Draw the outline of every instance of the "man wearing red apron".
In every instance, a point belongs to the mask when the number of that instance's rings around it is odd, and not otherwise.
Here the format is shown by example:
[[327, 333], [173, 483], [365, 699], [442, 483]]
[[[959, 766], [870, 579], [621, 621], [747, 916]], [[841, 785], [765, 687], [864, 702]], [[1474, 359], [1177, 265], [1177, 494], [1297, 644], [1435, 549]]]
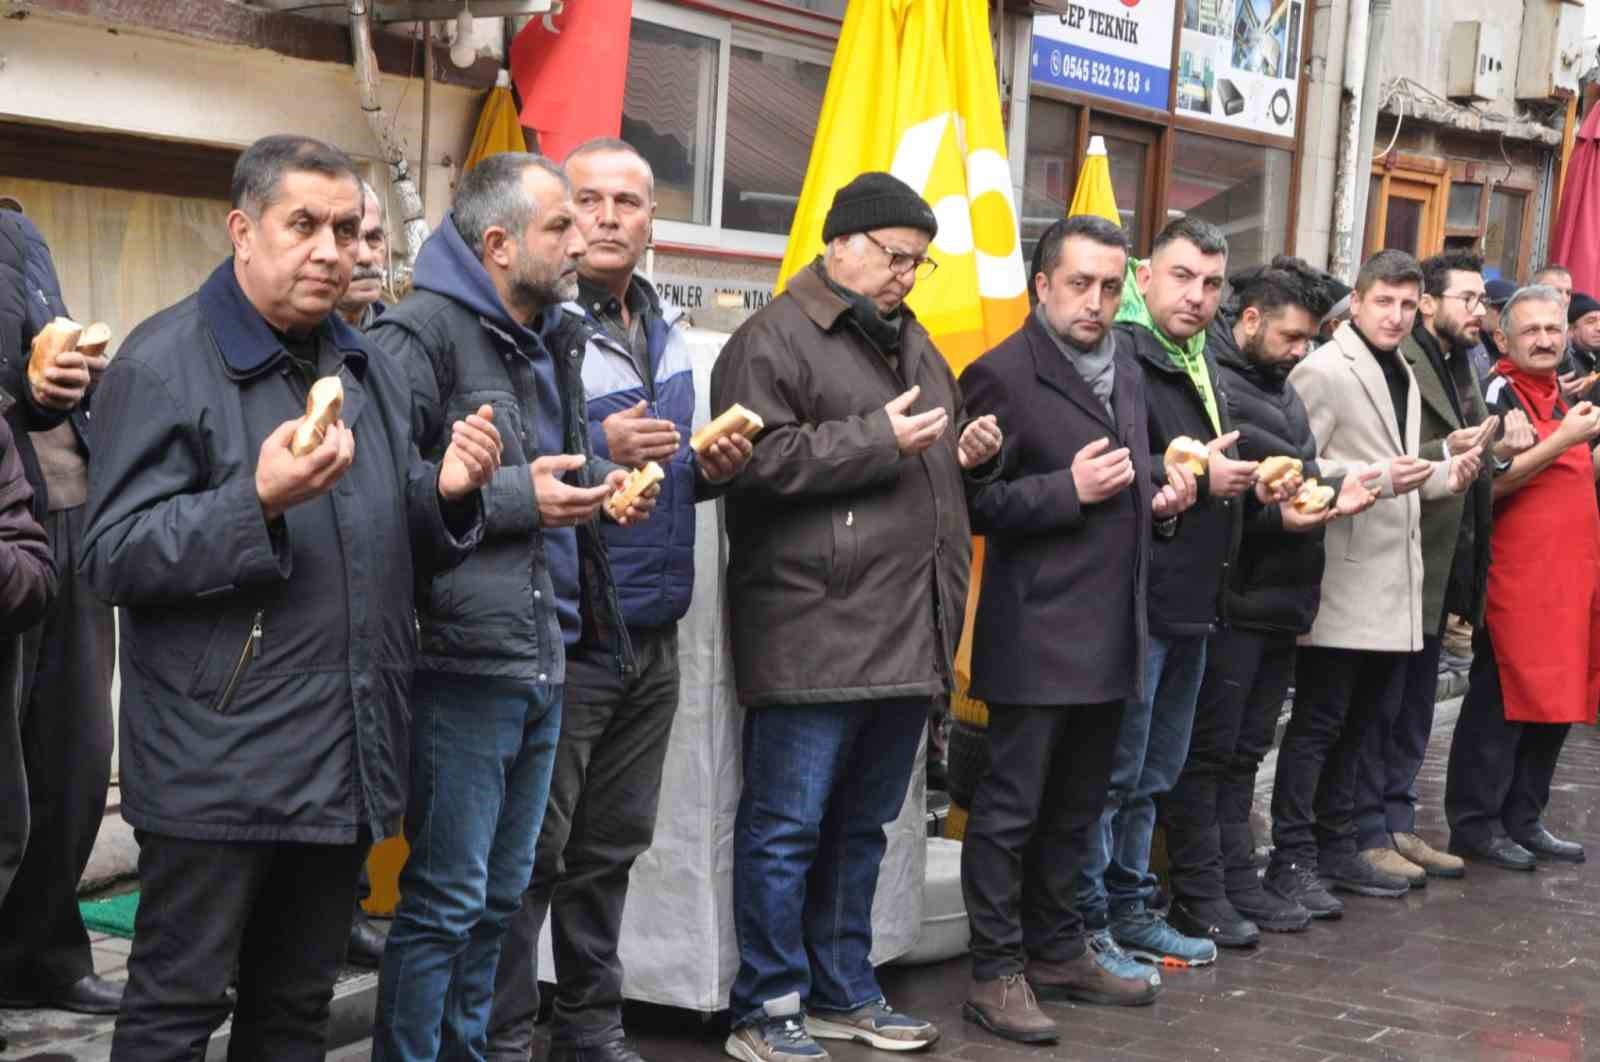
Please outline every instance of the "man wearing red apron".
[[1539, 442], [1516, 457], [1493, 482], [1494, 512], [1485, 620], [1476, 633], [1470, 687], [1457, 722], [1449, 760], [1445, 806], [1451, 832], [1450, 850], [1468, 859], [1515, 870], [1533, 870], [1539, 860], [1584, 861], [1583, 846], [1553, 837], [1541, 822], [1557, 761], [1571, 723], [1595, 724], [1600, 697], [1600, 515], [1595, 506], [1596, 461], [1590, 446], [1600, 433], [1600, 408], [1584, 400], [1571, 406], [1561, 395], [1557, 373], [1565, 343], [1565, 316], [1560, 292], [1534, 285], [1517, 292], [1504, 309], [1496, 338], [1505, 355], [1497, 364], [1485, 398], [1491, 412], [1523, 411], [1532, 420]]

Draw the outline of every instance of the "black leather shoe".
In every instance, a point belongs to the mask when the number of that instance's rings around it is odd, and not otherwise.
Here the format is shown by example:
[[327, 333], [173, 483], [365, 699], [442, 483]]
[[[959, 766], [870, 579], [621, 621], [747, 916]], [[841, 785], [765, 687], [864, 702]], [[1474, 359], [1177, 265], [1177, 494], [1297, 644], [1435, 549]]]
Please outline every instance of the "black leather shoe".
[[379, 968], [386, 942], [386, 936], [376, 928], [363, 912], [357, 911], [351, 925], [346, 960], [348, 964], [369, 968]]
[[1207, 938], [1220, 947], [1239, 948], [1255, 947], [1260, 941], [1260, 927], [1243, 917], [1228, 900], [1196, 900], [1174, 899], [1167, 916], [1168, 925], [1185, 936]]
[[546, 1062], [643, 1062], [640, 1055], [631, 1047], [625, 1039], [618, 1039], [603, 1044], [584, 1046], [567, 1045], [551, 1043]]
[[1557, 838], [1542, 826], [1529, 835], [1515, 838], [1515, 842], [1539, 858], [1572, 863], [1583, 863], [1587, 859], [1583, 845]]
[[1537, 861], [1534, 854], [1508, 838], [1496, 836], [1486, 844], [1471, 843], [1452, 838], [1448, 848], [1450, 852], [1472, 862], [1480, 862], [1510, 870], [1532, 872], [1536, 867]]
[[0, 1000], [0, 1006], [9, 1009], [38, 1009], [59, 1010], [88, 1015], [115, 1015], [119, 1011], [125, 983], [108, 980], [97, 975], [90, 974], [57, 991], [35, 995], [8, 996]]

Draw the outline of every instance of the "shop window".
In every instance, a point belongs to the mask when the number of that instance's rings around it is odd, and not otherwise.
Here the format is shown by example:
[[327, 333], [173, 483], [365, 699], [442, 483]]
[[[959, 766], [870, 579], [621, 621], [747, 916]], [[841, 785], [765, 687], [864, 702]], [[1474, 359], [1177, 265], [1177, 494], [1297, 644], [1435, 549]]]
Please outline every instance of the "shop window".
[[1291, 191], [1291, 152], [1179, 130], [1175, 135], [1172, 172], [1167, 201], [1167, 219], [1195, 216], [1219, 226], [1229, 242], [1229, 269], [1263, 263], [1286, 250], [1288, 234], [1288, 204]]
[[1367, 257], [1382, 249], [1402, 250], [1420, 259], [1437, 253], [1445, 247], [1445, 225], [1452, 189], [1442, 166], [1424, 161], [1390, 167], [1387, 163], [1375, 163], [1370, 188], [1362, 257]]
[[1022, 252], [1025, 261], [1031, 262], [1034, 248], [1043, 232], [1050, 224], [1064, 217], [1075, 190], [1077, 175], [1076, 157], [1080, 108], [1036, 97], [1029, 102], [1024, 185], [1022, 193]]
[[1471, 229], [1476, 230], [1479, 226], [1483, 192], [1482, 184], [1458, 181], [1451, 184], [1447, 211], [1446, 224], [1449, 229]]
[[1490, 196], [1488, 219], [1484, 234], [1483, 249], [1486, 273], [1496, 271], [1495, 276], [1519, 284], [1523, 276], [1524, 260], [1523, 256], [1524, 236], [1528, 197], [1524, 192], [1496, 189]]
[[[621, 135], [649, 159], [657, 175], [657, 238], [665, 242], [782, 254], [806, 171], [832, 59], [827, 52], [746, 31], [731, 20], [703, 15], [650, 0], [635, 0]], [[844, 4], [813, 0], [794, 5], [828, 14]]]

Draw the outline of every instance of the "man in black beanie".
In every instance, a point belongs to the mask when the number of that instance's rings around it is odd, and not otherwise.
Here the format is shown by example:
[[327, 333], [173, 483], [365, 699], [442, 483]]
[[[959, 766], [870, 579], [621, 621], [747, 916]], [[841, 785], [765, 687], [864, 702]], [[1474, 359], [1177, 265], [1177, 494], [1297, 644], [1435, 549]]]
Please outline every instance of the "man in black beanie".
[[1561, 369], [1564, 384], [1581, 385], [1582, 398], [1595, 398], [1597, 380], [1586, 380], [1590, 374], [1600, 370], [1600, 300], [1586, 293], [1574, 291], [1567, 308], [1567, 318], [1569, 327], [1567, 353]]
[[743, 787], [734, 833], [733, 899], [741, 964], [730, 998], [733, 1029], [724, 1049], [741, 1062], [820, 1062], [828, 1057], [811, 1037], [854, 1040], [882, 1049], [913, 1050], [935, 1043], [938, 1029], [887, 1006], [870, 961], [873, 899], [886, 843], [884, 828], [901, 811], [931, 699], [950, 690], [971, 554], [964, 477], [992, 474], [1002, 438], [993, 416], [966, 423], [956, 379], [903, 299], [936, 265], [927, 253], [938, 226], [932, 210], [911, 188], [887, 173], [866, 173], [839, 190], [824, 225], [825, 254], [789, 279], [786, 290], [741, 327], [723, 350], [710, 381], [713, 410], [741, 402], [765, 421], [749, 462], [726, 491], [730, 628], [739, 699], [744, 707]]

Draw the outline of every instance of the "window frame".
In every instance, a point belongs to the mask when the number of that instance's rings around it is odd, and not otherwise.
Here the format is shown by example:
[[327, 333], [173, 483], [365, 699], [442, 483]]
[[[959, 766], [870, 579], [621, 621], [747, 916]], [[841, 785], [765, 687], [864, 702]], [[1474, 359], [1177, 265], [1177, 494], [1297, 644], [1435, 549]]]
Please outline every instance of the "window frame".
[[655, 241], [673, 250], [726, 252], [782, 259], [790, 234], [776, 234], [724, 227], [722, 223], [725, 177], [732, 48], [739, 47], [815, 64], [831, 72], [834, 52], [799, 43], [767, 32], [758, 31], [727, 17], [717, 17], [687, 10], [659, 0], [634, 0], [631, 18], [671, 29], [718, 40], [718, 65], [715, 92], [709, 224], [663, 219], [654, 221]]

